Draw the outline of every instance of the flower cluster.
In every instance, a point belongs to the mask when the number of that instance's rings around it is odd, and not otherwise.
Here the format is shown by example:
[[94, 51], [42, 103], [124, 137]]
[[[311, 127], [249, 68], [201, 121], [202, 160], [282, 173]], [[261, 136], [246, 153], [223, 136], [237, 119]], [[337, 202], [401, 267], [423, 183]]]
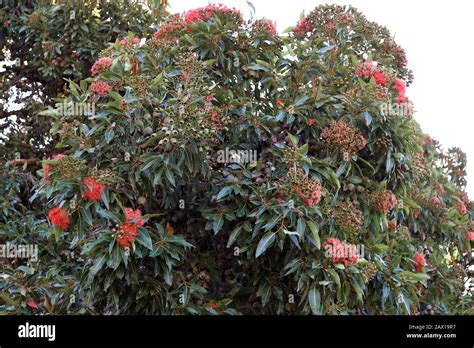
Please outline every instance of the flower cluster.
[[395, 88], [397, 92], [398, 96], [397, 99], [397, 103], [400, 104], [408, 102], [408, 98], [406, 96], [406, 83], [402, 80], [398, 78], [395, 81]]
[[370, 77], [375, 69], [375, 65], [372, 61], [368, 60], [367, 60], [362, 63], [358, 65], [355, 71], [358, 77], [365, 78], [367, 78], [366, 79]]
[[426, 266], [426, 261], [424, 256], [420, 253], [416, 253], [414, 260], [415, 262], [415, 270], [418, 272], [422, 271], [423, 267]]
[[113, 61], [112, 58], [108, 57], [103, 57], [101, 58], [95, 62], [91, 69], [91, 72], [93, 76], [99, 74], [105, 70], [106, 70], [111, 66]]
[[375, 264], [371, 262], [367, 262], [363, 267], [362, 270], [361, 270], [364, 277], [366, 283], [370, 282], [376, 275], [378, 271], [378, 270]]
[[70, 223], [70, 219], [66, 210], [58, 206], [57, 206], [53, 208], [48, 212], [48, 217], [53, 225], [58, 227], [64, 230], [67, 229]]
[[376, 206], [378, 211], [383, 214], [387, 214], [395, 208], [397, 204], [397, 199], [394, 193], [388, 190], [384, 190], [384, 191], [377, 193], [377, 197]]
[[373, 76], [375, 80], [375, 82], [379, 85], [386, 86], [387, 82], [387, 75], [381, 70], [377, 69], [376, 64], [369, 60], [368, 60], [366, 61], [365, 61], [357, 67], [355, 73], [356, 71], [357, 76], [363, 78], [367, 79]]
[[253, 31], [257, 36], [262, 37], [270, 36], [274, 36], [278, 33], [277, 32], [274, 22], [268, 19], [259, 19], [254, 22], [252, 26]]
[[455, 206], [458, 211], [461, 215], [465, 215], [467, 212], [467, 208], [463, 201], [459, 199], [456, 202]]
[[84, 195], [85, 198], [90, 201], [99, 201], [101, 198], [105, 188], [105, 185], [102, 184], [95, 181], [93, 177], [89, 177], [85, 178], [84, 183], [86, 185]]
[[316, 179], [305, 176], [303, 170], [299, 168], [295, 170], [294, 168], [290, 168], [288, 172], [288, 176], [292, 183], [292, 190], [298, 197], [302, 199], [305, 206], [312, 206], [319, 203], [321, 198], [321, 186]]
[[243, 21], [242, 15], [239, 10], [234, 8], [230, 8], [222, 4], [209, 4], [207, 6], [190, 10], [184, 14], [184, 24], [190, 24], [202, 21], [207, 21], [212, 18], [215, 13], [221, 13], [227, 15], [235, 20], [240, 25]]
[[375, 70], [372, 76], [374, 77], [375, 81], [378, 85], [386, 86], [387, 82], [387, 77], [385, 73], [383, 71], [379, 70]]
[[340, 150], [344, 155], [344, 153], [349, 154], [354, 153], [363, 149], [366, 145], [366, 141], [362, 134], [358, 132], [354, 126], [344, 121], [338, 121], [332, 123], [329, 127], [325, 128], [321, 133], [321, 137], [322, 137], [327, 147]]
[[102, 96], [107, 96], [108, 92], [108, 91], [112, 90], [112, 87], [110, 85], [103, 81], [96, 81], [98, 82], [93, 82], [90, 87], [92, 91]]
[[144, 219], [140, 210], [138, 209], [134, 210], [130, 208], [125, 208], [125, 223], [121, 224], [119, 228], [119, 235], [116, 241], [125, 249], [129, 248], [135, 239], [138, 233], [138, 227], [144, 225]]
[[349, 201], [350, 202], [342, 202], [333, 207], [329, 209], [329, 214], [332, 219], [334, 219], [337, 228], [341, 231], [345, 231], [351, 234], [357, 234], [363, 224], [363, 214], [354, 203]]
[[171, 44], [176, 41], [180, 33], [185, 27], [181, 20], [178, 16], [174, 15], [170, 17], [170, 21], [161, 26], [153, 35], [153, 41], [158, 47], [162, 47]]
[[305, 19], [299, 21], [293, 30], [294, 35], [299, 38], [304, 36], [309, 32], [311, 32], [314, 28], [314, 27], [309, 20], [305, 18]]
[[396, 220], [392, 220], [388, 221], [387, 225], [387, 229], [390, 231], [396, 231], [398, 227]]
[[[130, 41], [129, 38], [125, 38], [119, 41], [121, 46], [126, 46], [130, 45]], [[132, 45], [138, 45], [140, 43], [140, 39], [138, 38], [133, 38], [133, 40], [131, 42]]]
[[357, 248], [353, 245], [348, 244], [336, 238], [330, 237], [324, 242], [323, 241], [322, 247], [326, 250], [327, 256], [331, 258], [331, 262], [335, 264], [343, 263], [347, 267], [358, 264], [359, 258], [359, 254]]
[[[49, 181], [49, 174], [51, 169], [51, 165], [47, 164], [45, 164], [43, 170], [43, 177], [45, 181]], [[54, 156], [52, 160], [56, 161], [59, 160], [65, 156], [62, 154], [58, 154]]]
[[469, 241], [473, 241], [474, 239], [474, 232], [470, 231], [471, 232], [467, 232], [466, 235], [466, 239]]

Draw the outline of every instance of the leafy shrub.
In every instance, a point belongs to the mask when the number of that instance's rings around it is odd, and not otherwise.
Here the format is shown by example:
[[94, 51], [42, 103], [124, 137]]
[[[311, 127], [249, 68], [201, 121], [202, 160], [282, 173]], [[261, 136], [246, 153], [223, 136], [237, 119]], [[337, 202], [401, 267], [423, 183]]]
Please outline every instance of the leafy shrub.
[[57, 148], [63, 155], [44, 162], [43, 177], [34, 198], [48, 201], [49, 219], [58, 243], [70, 246], [83, 261], [76, 291], [85, 309], [93, 313], [200, 314], [307, 314], [417, 314], [427, 310], [445, 314], [473, 312], [463, 291], [470, 248], [473, 208], [464, 191], [465, 160], [457, 148], [445, 154], [430, 137], [422, 133], [409, 108], [396, 113], [392, 110], [408, 103], [405, 86], [413, 80], [403, 52], [386, 29], [370, 22], [352, 7], [320, 6], [299, 22], [287, 36], [278, 36], [270, 20], [245, 23], [236, 10], [212, 5], [169, 18], [143, 44], [130, 32], [126, 41], [112, 43], [96, 63], [93, 76], [77, 83], [71, 81], [64, 102], [69, 105], [92, 101], [97, 106], [95, 115], [64, 115], [58, 107], [41, 113], [54, 121], [51, 132], [60, 138]]

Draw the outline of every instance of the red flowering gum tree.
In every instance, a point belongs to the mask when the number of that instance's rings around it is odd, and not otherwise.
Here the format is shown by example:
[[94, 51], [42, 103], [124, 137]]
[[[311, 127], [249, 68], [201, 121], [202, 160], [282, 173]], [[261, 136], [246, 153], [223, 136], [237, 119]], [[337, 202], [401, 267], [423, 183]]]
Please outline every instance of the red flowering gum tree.
[[93, 67], [93, 76], [79, 84], [71, 83], [66, 103], [95, 102], [95, 115], [74, 116], [62, 115], [59, 108], [44, 112], [55, 122], [51, 132], [61, 137], [58, 147], [65, 156], [48, 162], [48, 178], [37, 190], [48, 198], [55, 217], [61, 212], [59, 236], [81, 255], [82, 277], [77, 291], [87, 310], [102, 313], [224, 313], [271, 314], [275, 313], [356, 314], [417, 314], [430, 307], [441, 313], [466, 313], [469, 309], [463, 283], [470, 244], [472, 209], [464, 192], [463, 172], [465, 164], [454, 153], [443, 153], [432, 140], [421, 132], [407, 105], [406, 86], [412, 80], [403, 49], [397, 46], [386, 29], [371, 22], [351, 7], [319, 6], [298, 24], [288, 36], [278, 37], [271, 20], [244, 22], [238, 11], [222, 6], [211, 5], [171, 17], [152, 36], [139, 43], [131, 33], [126, 42], [112, 43]]

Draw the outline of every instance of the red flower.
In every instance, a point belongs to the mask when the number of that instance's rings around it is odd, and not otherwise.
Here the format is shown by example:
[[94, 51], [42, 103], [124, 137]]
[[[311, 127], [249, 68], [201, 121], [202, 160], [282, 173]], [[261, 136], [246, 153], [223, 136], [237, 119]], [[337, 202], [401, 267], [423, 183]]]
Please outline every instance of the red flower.
[[112, 58], [108, 57], [103, 57], [101, 58], [95, 62], [91, 69], [92, 75], [94, 76], [98, 74], [102, 71], [108, 69], [111, 65], [113, 61]]
[[298, 22], [293, 30], [294, 35], [297, 37], [302, 37], [313, 30], [315, 28], [314, 27], [309, 20], [305, 18], [305, 19], [302, 20]]
[[384, 214], [387, 214], [396, 207], [397, 203], [397, 198], [391, 191], [387, 190], [381, 194], [377, 203], [377, 207], [380, 212]]
[[461, 215], [465, 215], [467, 212], [467, 208], [465, 204], [460, 200], [458, 200], [455, 205], [457, 209]]
[[316, 122], [317, 121], [313, 118], [311, 118], [309, 119], [307, 124], [309, 125], [307, 126], [311, 126], [315, 124]]
[[[125, 46], [129, 44], [129, 39], [127, 38], [123, 38], [125, 39], [120, 40], [120, 44], [121, 46]], [[132, 43], [134, 45], [138, 45], [140, 41], [141, 40], [137, 38], [133, 38]]]
[[424, 268], [422, 267], [426, 266], [426, 261], [424, 256], [420, 253], [416, 253], [414, 260], [416, 264], [415, 266], [415, 270], [418, 272], [419, 272]]
[[4, 21], [3, 24], [4, 27], [8, 27], [9, 25], [8, 21]]
[[125, 214], [126, 222], [120, 225], [120, 231], [118, 236], [117, 241], [122, 247], [126, 249], [130, 247], [136, 237], [138, 233], [138, 226], [144, 226], [144, 219], [140, 210], [138, 209], [134, 210], [130, 208], [125, 208]]
[[205, 7], [203, 7], [191, 10], [185, 13], [184, 20], [185, 24], [190, 24], [202, 21], [207, 21], [212, 18], [215, 13], [220, 13], [225, 15], [229, 15], [234, 18], [235, 18], [238, 24], [242, 23], [243, 19], [242, 18], [242, 14], [236, 9], [227, 7], [222, 4], [214, 5], [216, 4], [210, 4]]
[[206, 100], [208, 103], [212, 103], [212, 102], [214, 99], [214, 94], [209, 94], [211, 95], [206, 96]]
[[359, 259], [359, 253], [356, 247], [341, 241], [336, 238], [330, 237], [324, 242], [323, 242], [322, 246], [326, 251], [327, 255], [331, 258], [331, 262], [335, 264], [344, 263], [345, 267], [349, 267], [358, 263]]
[[466, 237], [467, 240], [469, 241], [473, 241], [474, 239], [474, 232], [467, 232]]
[[282, 99], [278, 98], [277, 97], [275, 101], [276, 103], [276, 104], [280, 106], [284, 106], [284, 101]]
[[144, 224], [144, 218], [142, 217], [142, 213], [140, 209], [132, 210], [134, 209], [129, 208], [125, 208], [126, 223], [127, 222], [132, 222], [138, 226], [143, 226]]
[[376, 83], [379, 85], [385, 86], [387, 81], [386, 80], [386, 76], [384, 72], [379, 70], [375, 70], [373, 73], [373, 77], [374, 77]]
[[67, 229], [70, 223], [70, 219], [66, 210], [58, 206], [51, 209], [48, 214], [48, 217], [53, 225], [58, 227], [64, 230]]
[[136, 237], [138, 233], [138, 228], [136, 224], [127, 222], [120, 226], [120, 234], [118, 238], [117, 237], [117, 242], [124, 248], [126, 249], [130, 247]]
[[372, 74], [375, 68], [375, 66], [373, 62], [369, 60], [368, 60], [366, 61], [365, 61], [357, 67], [355, 73], [356, 71], [357, 76], [363, 78], [369, 78]]
[[260, 19], [255, 22], [253, 26], [256, 28], [261, 28], [267, 35], [272, 36], [276, 35], [277, 31], [275, 25], [271, 20], [267, 19]]
[[440, 205], [441, 203], [440, 199], [436, 196], [433, 196], [432, 201], [433, 199], [433, 202], [436, 207]]
[[113, 90], [112, 89], [112, 87], [105, 82], [103, 81], [96, 81], [98, 82], [93, 82], [90, 87], [92, 91], [102, 96], [107, 96], [107, 91]]
[[406, 92], [406, 83], [402, 80], [398, 78], [395, 81], [395, 88], [397, 91], [398, 96], [397, 101], [398, 104], [400, 104], [408, 101], [408, 99], [405, 94]]
[[84, 194], [85, 198], [90, 201], [99, 201], [101, 198], [105, 188], [105, 185], [101, 184], [97, 182], [91, 177], [87, 177], [86, 179], [85, 177], [84, 183], [86, 186]]

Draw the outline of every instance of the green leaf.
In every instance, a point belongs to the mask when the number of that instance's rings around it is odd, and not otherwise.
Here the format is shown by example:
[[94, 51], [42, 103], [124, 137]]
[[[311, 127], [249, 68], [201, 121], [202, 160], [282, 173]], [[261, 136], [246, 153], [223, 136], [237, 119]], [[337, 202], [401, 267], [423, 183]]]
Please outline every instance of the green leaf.
[[267, 232], [262, 238], [258, 244], [256, 251], [256, 258], [258, 258], [261, 254], [265, 252], [268, 247], [274, 242], [276, 234], [276, 232]]
[[310, 290], [308, 296], [308, 300], [312, 313], [316, 315], [317, 314], [321, 314], [320, 311], [321, 299], [319, 290], [315, 287], [313, 286]]
[[340, 278], [338, 274], [334, 269], [328, 268], [327, 270], [330, 275], [331, 275], [335, 282], [338, 286], [339, 288], [341, 285]]
[[213, 230], [216, 235], [220, 230], [222, 227], [224, 223], [224, 218], [221, 216], [218, 217], [218, 218], [213, 221]]
[[400, 278], [404, 278], [408, 280], [412, 280], [416, 282], [419, 281], [425, 281], [430, 279], [430, 277], [428, 274], [424, 273], [415, 273], [408, 271], [401, 271], [403, 272], [399, 272], [398, 275]]
[[226, 186], [222, 188], [218, 194], [216, 198], [216, 200], [219, 200], [228, 195], [231, 189], [231, 187], [230, 186]]
[[99, 272], [103, 266], [106, 260], [106, 255], [104, 255], [100, 258], [99, 258], [91, 268], [90, 270], [90, 274], [93, 276]]
[[306, 221], [306, 223], [310, 230], [317, 249], [320, 249], [321, 247], [321, 243], [319, 234], [317, 226], [315, 225], [313, 221]]
[[372, 117], [370, 113], [366, 111], [363, 111], [361, 114], [365, 121], [367, 126], [369, 126], [372, 122]]
[[113, 129], [108, 129], [105, 133], [105, 140], [108, 145], [110, 142], [114, 137], [115, 133]]
[[151, 250], [153, 249], [153, 245], [151, 237], [148, 232], [147, 230], [141, 229], [138, 234], [136, 238], [137, 242], [142, 245], [146, 247], [147, 249]]
[[294, 106], [297, 107], [302, 105], [310, 98], [307, 96], [303, 96], [299, 98], [295, 101]]

